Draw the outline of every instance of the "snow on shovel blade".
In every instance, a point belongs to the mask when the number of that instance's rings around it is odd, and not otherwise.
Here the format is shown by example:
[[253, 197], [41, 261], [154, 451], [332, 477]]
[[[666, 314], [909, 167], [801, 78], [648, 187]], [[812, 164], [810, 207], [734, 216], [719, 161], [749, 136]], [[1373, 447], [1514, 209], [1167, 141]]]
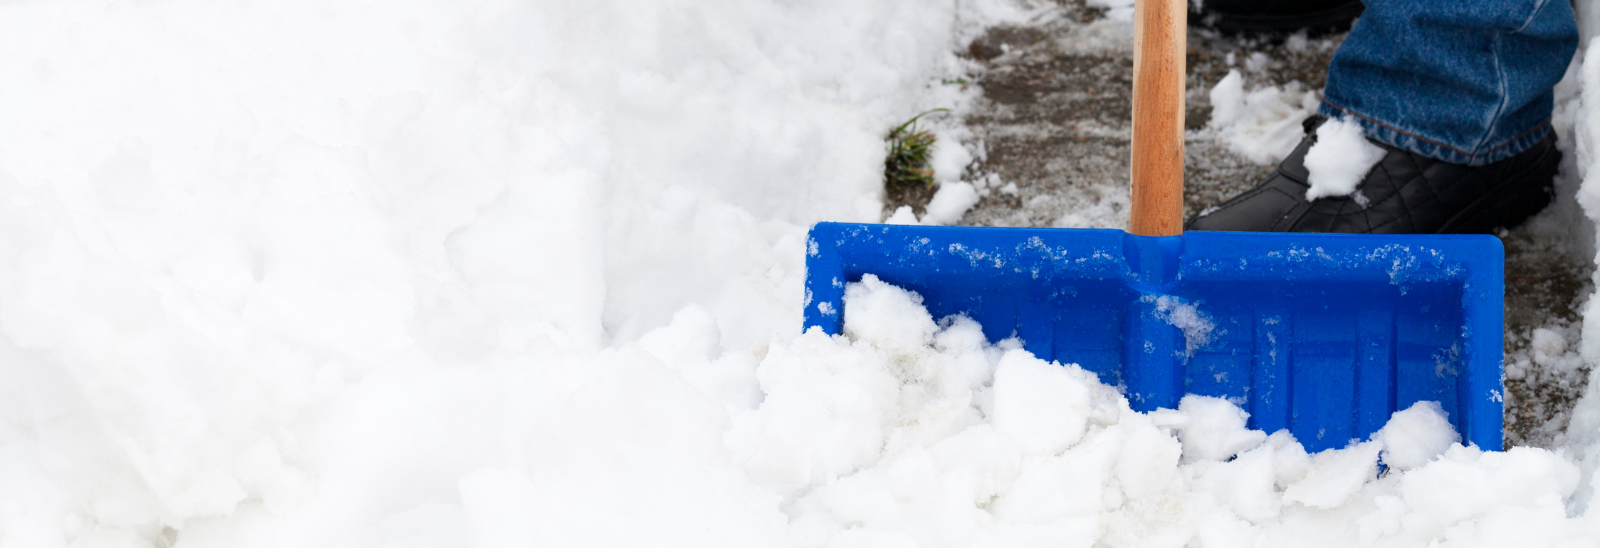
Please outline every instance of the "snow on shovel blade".
[[807, 263], [805, 327], [842, 333], [845, 285], [869, 274], [920, 294], [934, 319], [962, 313], [981, 323], [991, 342], [1016, 335], [1034, 355], [1094, 371], [1105, 383], [1121, 387], [1136, 410], [1174, 408], [1185, 393], [1229, 398], [1250, 413], [1250, 427], [1270, 432], [1287, 427], [1310, 451], [1342, 447], [1381, 428], [1393, 412], [1424, 400], [1438, 401], [1467, 442], [1492, 451], [1501, 448], [1502, 405], [1503, 249], [1497, 237], [1482, 235], [1400, 236], [1200, 232], [1168, 237], [1142, 237], [1115, 230], [1070, 229], [1014, 229], [821, 223], [811, 229]]

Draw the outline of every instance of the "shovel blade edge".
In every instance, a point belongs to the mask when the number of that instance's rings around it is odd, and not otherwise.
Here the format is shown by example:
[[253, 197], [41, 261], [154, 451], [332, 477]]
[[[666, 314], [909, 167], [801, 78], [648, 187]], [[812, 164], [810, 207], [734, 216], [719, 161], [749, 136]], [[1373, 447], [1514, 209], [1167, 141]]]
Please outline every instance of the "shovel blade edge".
[[1104, 383], [1120, 387], [1135, 411], [1174, 408], [1185, 393], [1228, 398], [1250, 414], [1249, 426], [1270, 432], [1288, 428], [1309, 451], [1339, 448], [1381, 429], [1392, 413], [1420, 401], [1438, 401], [1465, 442], [1493, 451], [1502, 447], [1503, 249], [1498, 239], [1487, 235], [1372, 235], [1194, 232], [1172, 237], [1141, 237], [1117, 230], [948, 227], [823, 223], [813, 226], [808, 243], [804, 328], [844, 335], [845, 286], [869, 274], [918, 294], [935, 320], [961, 314], [979, 322], [990, 342], [1016, 336], [1034, 356], [1094, 371]]

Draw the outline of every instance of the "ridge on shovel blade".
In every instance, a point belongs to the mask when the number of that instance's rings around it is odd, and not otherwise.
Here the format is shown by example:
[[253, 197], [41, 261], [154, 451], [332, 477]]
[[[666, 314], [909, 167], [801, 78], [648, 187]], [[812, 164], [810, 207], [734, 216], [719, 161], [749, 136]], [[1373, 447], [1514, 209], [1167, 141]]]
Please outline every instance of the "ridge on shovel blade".
[[1394, 411], [1424, 400], [1438, 401], [1465, 442], [1496, 451], [1502, 446], [1503, 247], [1489, 235], [1372, 235], [1194, 232], [1168, 237], [1138, 237], [1119, 230], [987, 228], [821, 223], [812, 228], [808, 244], [805, 327], [842, 334], [845, 284], [869, 274], [919, 294], [935, 320], [962, 313], [979, 322], [991, 342], [1016, 335], [1035, 356], [1092, 370], [1105, 383], [1122, 388], [1135, 411], [1174, 408], [1185, 393], [1228, 398], [1249, 413], [1249, 427], [1270, 432], [1287, 427], [1309, 451], [1343, 447], [1380, 429]]

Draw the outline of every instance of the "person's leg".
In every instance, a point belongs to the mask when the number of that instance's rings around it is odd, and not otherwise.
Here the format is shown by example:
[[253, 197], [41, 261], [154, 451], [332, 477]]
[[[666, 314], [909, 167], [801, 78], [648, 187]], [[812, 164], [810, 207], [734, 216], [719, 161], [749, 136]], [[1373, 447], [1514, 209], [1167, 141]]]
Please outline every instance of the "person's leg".
[[1450, 163], [1482, 165], [1510, 157], [1538, 142], [1548, 131], [1553, 102], [1552, 88], [1562, 77], [1575, 51], [1579, 35], [1569, 0], [1367, 0], [1368, 7], [1330, 63], [1321, 114], [1333, 118], [1349, 116], [1360, 122], [1369, 139]]
[[1363, 178], [1354, 196], [1308, 200], [1309, 177], [1303, 158], [1316, 139], [1309, 122], [1306, 140], [1259, 186], [1188, 222], [1189, 230], [1218, 230], [1405, 233], [1480, 232], [1518, 223], [1545, 207], [1560, 157], [1549, 125], [1554, 85], [1564, 73], [1579, 39], [1568, 0], [1368, 0], [1367, 10], [1337, 52], [1331, 65], [1322, 113], [1361, 125], [1368, 139], [1385, 149], [1385, 155]]

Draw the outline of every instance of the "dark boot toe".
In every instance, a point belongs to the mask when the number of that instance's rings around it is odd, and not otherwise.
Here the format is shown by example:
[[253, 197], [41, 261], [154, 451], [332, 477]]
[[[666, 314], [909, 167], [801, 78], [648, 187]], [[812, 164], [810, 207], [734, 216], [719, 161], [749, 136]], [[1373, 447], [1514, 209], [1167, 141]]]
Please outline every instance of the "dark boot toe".
[[1544, 208], [1551, 199], [1553, 179], [1559, 167], [1561, 155], [1553, 132], [1525, 151], [1499, 162], [1478, 166], [1451, 164], [1378, 143], [1387, 154], [1366, 174], [1353, 196], [1306, 201], [1309, 176], [1303, 160], [1315, 140], [1316, 119], [1306, 124], [1308, 135], [1278, 169], [1258, 186], [1188, 221], [1186, 230], [1284, 232], [1395, 233], [1483, 233], [1517, 225]]
[[1303, 198], [1292, 196], [1271, 185], [1262, 185], [1230, 200], [1221, 206], [1197, 216], [1187, 223], [1186, 230], [1218, 231], [1243, 231], [1266, 232], [1274, 231], [1279, 224], [1289, 219], [1291, 213], [1304, 202]]

